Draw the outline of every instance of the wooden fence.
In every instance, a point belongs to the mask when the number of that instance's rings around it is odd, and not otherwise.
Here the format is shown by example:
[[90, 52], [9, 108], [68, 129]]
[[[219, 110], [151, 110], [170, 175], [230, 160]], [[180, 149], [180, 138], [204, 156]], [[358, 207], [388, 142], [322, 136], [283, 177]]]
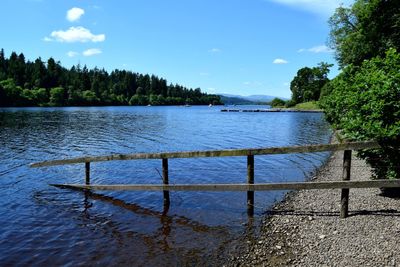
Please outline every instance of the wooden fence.
[[[357, 150], [379, 148], [379, 144], [374, 141], [368, 141], [364, 142], [355, 142], [330, 144], [265, 148], [222, 150], [199, 151], [158, 153], [126, 154], [116, 154], [107, 156], [83, 157], [68, 159], [45, 161], [31, 164], [30, 167], [40, 167], [85, 163], [85, 184], [51, 184], [58, 187], [85, 190], [125, 190], [148, 191], [163, 191], [164, 201], [164, 205], [169, 206], [170, 202], [169, 191], [247, 191], [247, 211], [250, 216], [254, 213], [254, 191], [277, 190], [323, 189], [341, 189], [341, 206], [340, 217], [345, 219], [348, 215], [349, 188], [371, 188], [394, 187], [400, 187], [400, 180], [379, 180], [357, 181], [350, 181], [351, 159], [352, 150]], [[254, 184], [254, 155], [261, 155], [282, 154], [297, 153], [306, 153], [330, 151], [340, 151], [344, 150], [342, 181], [316, 182], [267, 183], [258, 184]], [[247, 183], [243, 184], [179, 184], [169, 185], [168, 160], [176, 158], [221, 157], [235, 157], [238, 156], [247, 156]], [[141, 159], [162, 159], [162, 176], [163, 184], [157, 185], [151, 184], [121, 185], [98, 185], [90, 184], [90, 163], [115, 160], [138, 160]]]

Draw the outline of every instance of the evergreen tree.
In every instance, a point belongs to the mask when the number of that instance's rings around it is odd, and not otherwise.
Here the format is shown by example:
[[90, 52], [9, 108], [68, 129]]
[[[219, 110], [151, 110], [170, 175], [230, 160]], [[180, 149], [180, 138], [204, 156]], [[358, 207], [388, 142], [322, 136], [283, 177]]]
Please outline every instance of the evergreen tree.
[[184, 87], [177, 84], [168, 86], [167, 80], [154, 75], [136, 73], [129, 71], [116, 69], [109, 74], [103, 69], [94, 68], [90, 70], [85, 65], [82, 69], [80, 65], [72, 66], [69, 70], [61, 66], [60, 62], [56, 62], [53, 58], [49, 58], [45, 64], [39, 56], [34, 62], [26, 61], [22, 53], [18, 55], [13, 51], [8, 59], [4, 56], [4, 49], [0, 49], [0, 106], [41, 106], [88, 105], [146, 105], [150, 103], [154, 105], [181, 105], [186, 103], [197, 104], [220, 104], [219, 96], [205, 94], [201, 92], [200, 88], [193, 89]]

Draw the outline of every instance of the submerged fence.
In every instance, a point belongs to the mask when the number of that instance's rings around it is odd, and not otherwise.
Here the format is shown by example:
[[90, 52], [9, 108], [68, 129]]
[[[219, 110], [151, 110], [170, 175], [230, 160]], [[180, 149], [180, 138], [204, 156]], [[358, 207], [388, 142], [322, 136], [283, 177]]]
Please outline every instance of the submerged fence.
[[[29, 165], [32, 167], [40, 167], [85, 163], [85, 184], [52, 184], [59, 187], [83, 190], [120, 190], [143, 191], [163, 191], [164, 206], [169, 206], [170, 202], [169, 191], [247, 191], [247, 211], [249, 215], [253, 215], [254, 211], [254, 191], [281, 190], [320, 189], [341, 189], [341, 206], [340, 217], [345, 219], [348, 215], [349, 188], [367, 188], [400, 187], [400, 180], [379, 180], [357, 181], [350, 181], [351, 160], [352, 150], [357, 150], [379, 148], [379, 144], [374, 141], [367, 141], [365, 142], [353, 142], [347, 143], [281, 147], [246, 149], [218, 150], [158, 153], [124, 154], [115, 154], [106, 156], [84, 157], [39, 162]], [[308, 153], [330, 151], [341, 151], [344, 151], [342, 181], [314, 182], [267, 183], [254, 184], [254, 156], [261, 155], [300, 153]], [[247, 183], [237, 184], [169, 184], [168, 160], [179, 158], [220, 157], [237, 157], [240, 156], [247, 156]], [[150, 184], [116, 184], [110, 185], [90, 184], [90, 164], [93, 162], [99, 162], [117, 160], [143, 160], [146, 159], [162, 159], [162, 176], [163, 184], [158, 185]]]

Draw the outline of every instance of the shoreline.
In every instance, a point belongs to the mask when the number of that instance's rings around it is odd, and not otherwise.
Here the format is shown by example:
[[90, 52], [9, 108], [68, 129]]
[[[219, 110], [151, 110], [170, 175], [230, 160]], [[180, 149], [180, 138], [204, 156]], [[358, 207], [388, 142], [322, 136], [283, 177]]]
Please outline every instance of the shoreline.
[[[248, 246], [243, 246], [239, 249], [231, 252], [226, 266], [367, 266], [395, 266], [400, 264], [400, 255], [397, 237], [400, 236], [400, 212], [398, 206], [400, 200], [381, 196], [379, 189], [350, 189], [349, 217], [345, 219], [340, 219], [340, 190], [330, 189], [332, 190], [308, 190], [292, 191], [287, 194], [282, 201], [273, 206], [272, 211], [267, 214], [262, 222], [260, 233]], [[343, 150], [331, 154], [326, 163], [317, 170], [310, 180], [317, 181], [340, 180], [342, 173]], [[368, 180], [371, 176], [371, 170], [364, 160], [356, 158], [353, 152], [352, 161], [351, 180]]]
[[289, 112], [308, 113], [323, 113], [323, 110], [306, 109], [286, 108], [280, 108], [260, 109], [245, 109], [236, 108], [232, 109], [221, 109], [221, 112]]

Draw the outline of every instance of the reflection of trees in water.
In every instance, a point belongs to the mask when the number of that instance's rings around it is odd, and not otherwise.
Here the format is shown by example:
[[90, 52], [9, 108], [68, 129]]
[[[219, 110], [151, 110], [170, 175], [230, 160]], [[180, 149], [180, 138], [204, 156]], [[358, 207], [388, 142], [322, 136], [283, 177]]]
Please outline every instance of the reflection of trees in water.
[[[111, 256], [116, 258], [116, 262], [123, 263], [149, 264], [153, 265], [178, 264], [188, 265], [209, 264], [218, 260], [222, 263], [228, 248], [239, 236], [231, 232], [228, 227], [220, 226], [209, 226], [182, 216], [168, 215], [169, 206], [165, 206], [163, 211], [157, 211], [150, 209], [112, 197], [86, 190], [82, 192], [84, 197], [79, 208], [74, 204], [73, 213], [80, 211], [78, 216], [71, 215], [69, 216], [80, 221], [79, 225], [93, 232], [101, 233], [102, 237], [92, 243], [88, 239], [89, 245], [88, 250], [96, 251], [97, 256], [90, 256], [92, 261], [101, 262]], [[135, 217], [126, 217], [127, 222], [113, 216], [114, 214], [118, 215], [118, 211], [114, 210], [113, 215], [109, 217], [101, 214], [96, 209], [96, 201], [100, 201], [131, 212]], [[128, 224], [140, 224], [144, 222], [140, 219], [156, 218], [160, 224], [149, 233], [133, 230]], [[251, 232], [248, 228], [249, 224], [245, 228], [245, 236]], [[109, 242], [110, 249], [104, 249], [104, 244]], [[45, 199], [47, 204], [56, 200]], [[154, 221], [146, 222], [153, 225]], [[135, 222], [136, 215], [139, 220]], [[112, 248], [112, 244], [117, 244]], [[99, 244], [99, 241], [105, 243]]]

